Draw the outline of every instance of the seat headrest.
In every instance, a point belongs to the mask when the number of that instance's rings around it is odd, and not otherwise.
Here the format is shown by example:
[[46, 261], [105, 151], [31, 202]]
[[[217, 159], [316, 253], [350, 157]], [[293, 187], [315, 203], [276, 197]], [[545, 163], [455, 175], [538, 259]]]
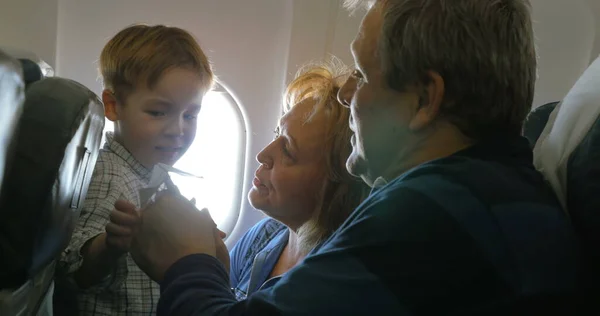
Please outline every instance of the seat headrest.
[[23, 109], [24, 87], [22, 76], [22, 72], [18, 62], [0, 50], [0, 189], [1, 186], [5, 168], [8, 161], [10, 161], [14, 135], [15, 130]]
[[60, 253], [68, 241], [86, 195], [88, 186], [99, 150], [104, 122], [103, 106], [98, 97], [87, 88], [71, 80], [60, 78], [46, 78], [33, 83], [27, 88], [23, 114], [19, 123], [15, 162], [5, 176], [6, 185], [0, 192], [0, 258], [0, 286], [16, 287], [37, 273]]
[[25, 83], [27, 86], [34, 82], [41, 80], [44, 76], [41, 68], [38, 63], [28, 59], [18, 59], [22, 67], [24, 79]]
[[548, 121], [549, 117], [551, 113], [559, 102], [558, 101], [545, 104], [536, 108], [529, 113], [524, 123], [523, 128], [523, 136], [527, 138], [532, 149], [542, 133]]
[[567, 191], [567, 165], [570, 156], [588, 134], [600, 114], [600, 56], [585, 71], [565, 97], [556, 107], [549, 117], [548, 122], [534, 148], [534, 164], [544, 175], [556, 193], [563, 207], [567, 209], [566, 197]]
[[38, 68], [41, 70], [43, 77], [50, 77], [54, 76], [54, 70], [46, 61], [41, 58], [36, 54], [32, 52], [27, 50], [10, 47], [2, 47], [1, 49], [8, 55], [15, 59], [21, 61], [26, 60], [33, 63], [37, 64]]

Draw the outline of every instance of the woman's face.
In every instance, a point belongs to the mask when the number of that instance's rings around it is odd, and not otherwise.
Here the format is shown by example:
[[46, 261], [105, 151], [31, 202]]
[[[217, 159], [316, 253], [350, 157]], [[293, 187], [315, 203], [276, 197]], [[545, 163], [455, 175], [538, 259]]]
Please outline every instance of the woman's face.
[[248, 196], [252, 206], [295, 230], [310, 219], [318, 204], [320, 191], [325, 181], [325, 165], [326, 161], [325, 144], [327, 118], [325, 112], [320, 109], [307, 123], [306, 119], [311, 113], [315, 104], [311, 98], [296, 105], [281, 118], [276, 133], [276, 138], [257, 155], [257, 160], [261, 164], [257, 170], [253, 182], [253, 186]]

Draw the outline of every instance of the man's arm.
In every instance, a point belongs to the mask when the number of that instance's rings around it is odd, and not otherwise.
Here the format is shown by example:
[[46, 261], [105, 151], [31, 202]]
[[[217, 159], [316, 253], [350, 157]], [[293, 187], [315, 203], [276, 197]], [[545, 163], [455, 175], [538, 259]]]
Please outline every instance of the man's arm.
[[[306, 315], [329, 314], [333, 315], [370, 314], [385, 314], [393, 311], [397, 313], [402, 310], [399, 302], [374, 275], [365, 270], [359, 261], [351, 257], [340, 257], [317, 263], [303, 264], [291, 274], [279, 281], [275, 288], [258, 292], [241, 302], [237, 302], [229, 289], [225, 271], [220, 263], [211, 256], [201, 254], [185, 257], [170, 268], [161, 285], [161, 297], [157, 311], [158, 315]], [[347, 277], [354, 274], [353, 278]]]
[[273, 288], [256, 293], [244, 301], [237, 302], [229, 290], [227, 275], [217, 260], [207, 255], [191, 255], [176, 262], [167, 272], [161, 284], [161, 296], [158, 307], [158, 315], [271, 315], [275, 314], [296, 315], [338, 314], [342, 315], [365, 314], [381, 314], [410, 315], [412, 311], [441, 308], [432, 304], [427, 298], [440, 297], [437, 301], [447, 310], [452, 310], [472, 298], [467, 295], [486, 295], [486, 289], [481, 287], [478, 293], [461, 292], [461, 286], [470, 282], [489, 280], [476, 278], [484, 273], [488, 265], [475, 249], [470, 236], [436, 203], [420, 193], [407, 189], [393, 191], [393, 196], [371, 200], [353, 213], [349, 222], [336, 233], [317, 253], [306, 258], [304, 262], [287, 273]]

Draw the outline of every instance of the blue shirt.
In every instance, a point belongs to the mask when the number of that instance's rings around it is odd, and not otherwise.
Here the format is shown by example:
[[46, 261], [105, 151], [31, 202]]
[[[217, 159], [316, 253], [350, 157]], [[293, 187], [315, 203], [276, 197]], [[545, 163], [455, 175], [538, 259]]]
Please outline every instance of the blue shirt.
[[577, 293], [580, 261], [577, 241], [569, 220], [542, 176], [532, 165], [532, 152], [526, 139], [519, 137], [514, 139], [491, 139], [449, 156], [422, 164], [375, 190], [350, 216], [332, 236], [308, 255], [304, 261], [289, 271], [272, 287], [256, 292], [239, 302], [231, 292], [228, 274], [216, 258], [203, 254], [191, 255], [181, 259], [168, 269], [161, 284], [161, 295], [157, 310], [157, 315], [510, 315], [577, 314], [573, 300]]
[[236, 244], [230, 252], [230, 278], [231, 286], [238, 300], [244, 299], [252, 293], [260, 289], [265, 289], [274, 285], [280, 278], [280, 276], [269, 279], [271, 273], [288, 241], [289, 231], [286, 226], [281, 223], [270, 218], [265, 218], [251, 228]]

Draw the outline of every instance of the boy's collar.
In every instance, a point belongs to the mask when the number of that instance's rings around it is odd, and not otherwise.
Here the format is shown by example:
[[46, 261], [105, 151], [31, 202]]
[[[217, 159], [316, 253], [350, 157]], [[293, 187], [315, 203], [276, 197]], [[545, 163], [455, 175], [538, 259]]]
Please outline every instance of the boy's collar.
[[105, 149], [110, 150], [126, 162], [131, 168], [133, 170], [144, 179], [149, 180], [151, 175], [152, 170], [147, 168], [140, 163], [124, 146], [114, 139], [114, 132], [106, 132], [106, 140]]

